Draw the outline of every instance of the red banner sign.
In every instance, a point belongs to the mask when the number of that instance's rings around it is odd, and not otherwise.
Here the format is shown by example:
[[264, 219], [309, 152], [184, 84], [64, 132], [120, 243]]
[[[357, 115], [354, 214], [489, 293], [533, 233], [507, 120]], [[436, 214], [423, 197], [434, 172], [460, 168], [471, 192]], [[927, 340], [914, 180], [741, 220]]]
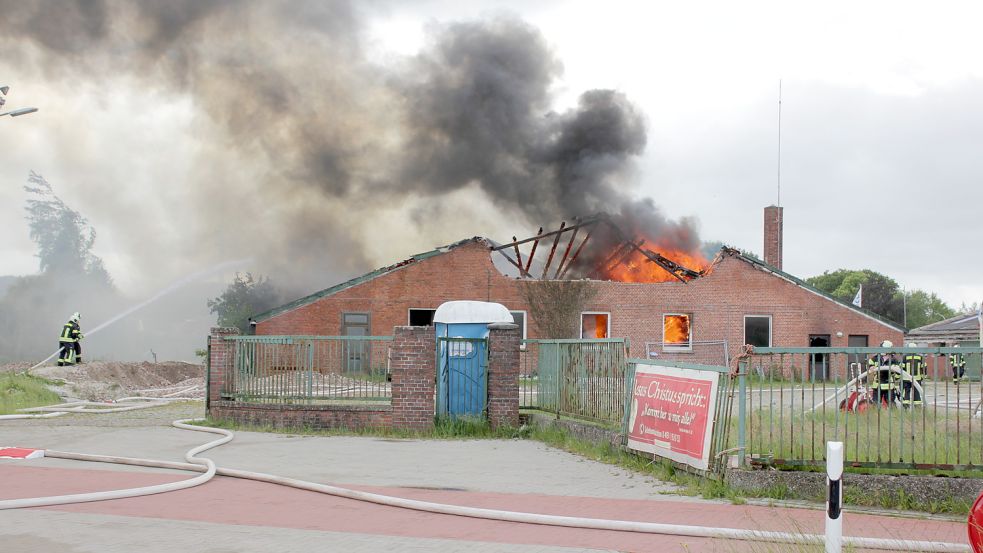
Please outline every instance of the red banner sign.
[[710, 452], [710, 441], [716, 404], [718, 372], [638, 364], [636, 368], [635, 383], [629, 423], [629, 447], [661, 456], [705, 470], [709, 468]]

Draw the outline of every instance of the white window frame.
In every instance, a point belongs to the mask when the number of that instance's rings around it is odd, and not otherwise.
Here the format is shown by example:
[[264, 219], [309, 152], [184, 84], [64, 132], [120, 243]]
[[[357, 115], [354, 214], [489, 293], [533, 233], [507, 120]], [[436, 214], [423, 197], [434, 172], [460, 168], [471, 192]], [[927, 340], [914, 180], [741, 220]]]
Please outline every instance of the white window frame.
[[[529, 323], [528, 315], [527, 311], [523, 310], [509, 310], [510, 314], [519, 313], [523, 314], [523, 324], [521, 330], [522, 335], [521, 340], [527, 340], [527, 331]], [[520, 349], [525, 350], [526, 348], [526, 344], [520, 342]]]
[[760, 318], [768, 318], [768, 347], [773, 347], [773, 316], [765, 314], [744, 314], [744, 323], [742, 331], [743, 333], [743, 340], [742, 345], [747, 344], [746, 327], [747, 318], [751, 317]]
[[407, 326], [411, 325], [410, 318], [410, 312], [414, 310], [418, 310], [436, 311], [436, 308], [427, 308], [413, 307], [409, 307], [411, 308], [407, 308]]
[[[663, 325], [662, 323], [663, 333], [662, 340], [664, 352], [691, 352], [693, 349], [693, 332], [693, 315], [690, 313], [668, 312], [670, 313], [663, 313]], [[665, 318], [669, 316], [682, 316], [687, 318], [689, 322], [689, 340], [688, 344], [684, 346], [670, 345], [666, 342], [665, 329]]]
[[607, 315], [606, 335], [609, 339], [611, 336], [611, 324], [612, 318], [610, 312], [590, 311], [585, 311], [580, 313], [579, 324], [580, 327], [579, 334], [580, 339], [586, 339], [583, 336], [583, 315]]

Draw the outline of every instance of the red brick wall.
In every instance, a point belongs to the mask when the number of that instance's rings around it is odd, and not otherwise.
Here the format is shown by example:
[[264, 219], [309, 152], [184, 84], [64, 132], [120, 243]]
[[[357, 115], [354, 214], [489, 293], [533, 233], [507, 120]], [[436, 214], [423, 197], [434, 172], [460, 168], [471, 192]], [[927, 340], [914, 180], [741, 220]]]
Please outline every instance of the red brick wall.
[[488, 379], [488, 418], [492, 428], [504, 427], [517, 427], [519, 423], [519, 399], [518, 390], [520, 333], [517, 325], [495, 325], [490, 329], [488, 346], [489, 350]]
[[[692, 314], [693, 340], [728, 340], [732, 357], [744, 341], [744, 315], [770, 315], [772, 319], [772, 345], [778, 347], [808, 347], [810, 334], [829, 334], [834, 347], [846, 346], [849, 334], [868, 335], [868, 344], [875, 345], [886, 339], [901, 344], [903, 334], [873, 319], [758, 268], [736, 257], [724, 256], [711, 274], [688, 283], [672, 282], [648, 284], [596, 282], [598, 293], [584, 310], [611, 312], [611, 336], [631, 338], [630, 356], [645, 356], [645, 342], [662, 342], [662, 314], [672, 312]], [[536, 338], [536, 322], [521, 297], [518, 281], [503, 276], [493, 265], [486, 245], [479, 241], [460, 246], [446, 253], [423, 260], [259, 323], [256, 334], [339, 334], [342, 311], [371, 312], [371, 333], [388, 336], [395, 326], [407, 325], [408, 308], [435, 308], [445, 301], [466, 299], [499, 302], [511, 310], [526, 310], [529, 317], [528, 338]], [[696, 353], [675, 355], [697, 361]]]
[[497, 302], [513, 310], [526, 310], [515, 281], [502, 275], [492, 264], [488, 248], [484, 242], [476, 241], [459, 246], [447, 253], [416, 262], [374, 279], [256, 324], [256, 333], [267, 335], [339, 335], [341, 330], [341, 313], [346, 312], [371, 312], [371, 335], [390, 335], [394, 327], [408, 325], [408, 309], [413, 308], [435, 309], [446, 301], [466, 299]]
[[206, 384], [206, 411], [212, 401], [219, 401], [225, 376], [233, 363], [233, 344], [222, 337], [231, 336], [239, 334], [239, 329], [232, 327], [212, 327], [209, 336], [209, 361], [208, 380]]
[[764, 209], [764, 246], [763, 253], [765, 262], [779, 269], [782, 269], [783, 257], [783, 208], [775, 206], [769, 206]]
[[436, 373], [435, 346], [436, 341], [434, 327], [415, 327], [401, 326], [393, 329], [393, 341], [391, 358], [393, 423], [396, 428], [423, 430], [433, 427], [435, 411], [435, 377]]
[[[611, 332], [614, 337], [626, 336], [631, 339], [631, 355], [637, 357], [645, 356], [645, 341], [658, 342], [662, 340], [662, 317], [664, 313], [686, 313], [691, 315], [692, 339], [696, 341], [728, 340], [732, 357], [744, 341], [744, 315], [770, 315], [772, 319], [772, 346], [777, 347], [809, 347], [809, 334], [830, 334], [832, 347], [847, 347], [849, 335], [869, 335], [868, 344], [875, 345], [886, 339], [901, 344], [902, 334], [878, 321], [807, 290], [734, 257], [724, 257], [709, 275], [686, 283], [637, 284], [605, 282], [597, 283], [599, 291], [590, 307], [600, 311], [612, 311]], [[697, 357], [699, 347], [692, 352], [664, 356], [674, 358]]]
[[391, 428], [393, 424], [393, 413], [391, 407], [369, 406], [306, 406], [271, 404], [243, 404], [231, 401], [213, 401], [208, 412], [210, 417], [246, 425], [279, 428], [341, 429], [356, 430], [368, 428]]

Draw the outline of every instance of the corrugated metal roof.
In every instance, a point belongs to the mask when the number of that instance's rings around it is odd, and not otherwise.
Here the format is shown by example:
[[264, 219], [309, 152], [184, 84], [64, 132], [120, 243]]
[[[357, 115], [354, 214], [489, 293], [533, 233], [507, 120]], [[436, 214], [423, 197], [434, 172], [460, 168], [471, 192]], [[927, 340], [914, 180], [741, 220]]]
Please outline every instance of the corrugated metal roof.
[[954, 317], [933, 323], [911, 330], [908, 334], [909, 338], [916, 341], [937, 342], [962, 342], [979, 340], [980, 332], [980, 324], [976, 314], [961, 314]]

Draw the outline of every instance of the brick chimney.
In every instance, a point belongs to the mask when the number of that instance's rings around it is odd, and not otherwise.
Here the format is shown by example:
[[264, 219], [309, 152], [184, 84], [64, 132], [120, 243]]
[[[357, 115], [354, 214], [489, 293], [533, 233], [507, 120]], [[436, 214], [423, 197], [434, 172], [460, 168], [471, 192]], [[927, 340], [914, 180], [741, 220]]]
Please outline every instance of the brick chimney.
[[782, 270], [783, 244], [783, 208], [773, 205], [764, 208], [764, 261], [768, 264]]

